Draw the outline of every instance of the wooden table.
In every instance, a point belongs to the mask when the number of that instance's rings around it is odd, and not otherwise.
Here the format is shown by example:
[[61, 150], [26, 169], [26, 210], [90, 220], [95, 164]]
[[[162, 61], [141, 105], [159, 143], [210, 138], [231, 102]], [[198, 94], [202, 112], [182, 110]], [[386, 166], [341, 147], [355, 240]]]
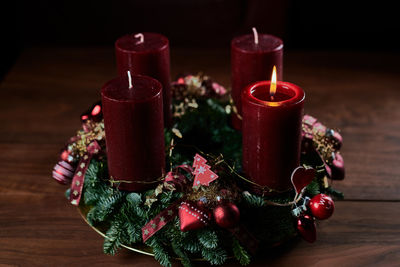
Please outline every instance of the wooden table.
[[[80, 127], [79, 114], [99, 98], [99, 87], [116, 74], [113, 48], [88, 48], [35, 48], [24, 51], [1, 85], [0, 98], [0, 265], [48, 266], [63, 265], [75, 266], [95, 264], [109, 266], [113, 265], [158, 266], [157, 262], [150, 257], [122, 250], [117, 257], [102, 255], [102, 238], [84, 223], [76, 209], [66, 201], [63, 195], [66, 188], [52, 180], [51, 171], [62, 145]], [[286, 54], [284, 79], [299, 84], [307, 91], [306, 112], [317, 117], [328, 126], [341, 128], [344, 139], [343, 153], [345, 160], [347, 176], [344, 181], [334, 183], [335, 187], [343, 191], [346, 197], [345, 201], [337, 201], [335, 213], [331, 219], [320, 223], [317, 230], [318, 241], [313, 244], [302, 242], [271, 252], [262, 259], [254, 261], [254, 266], [296, 266], [388, 266], [400, 264], [400, 81], [399, 69], [400, 55], [356, 53], [293, 52]], [[172, 67], [174, 76], [181, 71], [197, 72], [202, 70], [228, 87], [230, 78], [229, 50], [172, 50]]]

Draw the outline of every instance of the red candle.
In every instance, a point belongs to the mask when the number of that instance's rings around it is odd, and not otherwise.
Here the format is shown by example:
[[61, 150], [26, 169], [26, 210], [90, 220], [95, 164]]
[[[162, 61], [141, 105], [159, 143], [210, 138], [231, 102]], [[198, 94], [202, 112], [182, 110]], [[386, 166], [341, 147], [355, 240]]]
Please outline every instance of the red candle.
[[119, 188], [123, 190], [134, 191], [142, 191], [148, 188], [150, 184], [137, 183], [132, 181], [154, 181], [162, 176], [165, 168], [163, 115], [162, 90], [162, 85], [156, 80], [150, 77], [138, 75], [116, 78], [106, 83], [101, 90], [106, 138], [108, 166], [110, 176], [115, 180], [122, 180], [131, 181], [134, 183], [121, 183]]
[[115, 45], [118, 74], [121, 76], [125, 76], [128, 70], [133, 74], [146, 75], [154, 78], [161, 82], [163, 89], [164, 121], [165, 125], [169, 126], [172, 118], [171, 109], [170, 63], [169, 40], [163, 35], [155, 33], [140, 33], [138, 34], [130, 34], [123, 36], [116, 41]]
[[[282, 62], [283, 56], [283, 41], [277, 37], [265, 34], [258, 34], [254, 27], [253, 30], [253, 34], [245, 35], [234, 38], [231, 43], [231, 53], [232, 97], [237, 108], [238, 113], [242, 115], [241, 94], [248, 85], [257, 81], [263, 81], [268, 73], [270, 73], [274, 65], [277, 67], [279, 75], [277, 79], [282, 80], [282, 70], [283, 66]], [[241, 122], [236, 115], [231, 117], [234, 128], [241, 130]]]
[[276, 93], [270, 92], [273, 88], [270, 81], [261, 81], [249, 85], [245, 90], [242, 95], [243, 126], [242, 130], [243, 136], [243, 170], [247, 177], [260, 185], [273, 189], [282, 191], [291, 188], [291, 174], [294, 169], [299, 166], [300, 158], [301, 124], [303, 113], [303, 108], [305, 95], [303, 90], [299, 87], [293, 84], [285, 82], [276, 82]]

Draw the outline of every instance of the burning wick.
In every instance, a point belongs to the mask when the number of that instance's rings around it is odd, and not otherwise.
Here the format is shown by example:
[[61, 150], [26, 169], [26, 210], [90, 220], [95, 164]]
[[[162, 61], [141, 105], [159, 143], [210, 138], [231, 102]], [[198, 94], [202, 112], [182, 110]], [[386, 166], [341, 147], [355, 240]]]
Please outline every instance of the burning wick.
[[139, 41], [136, 43], [143, 43], [144, 41], [144, 35], [141, 33], [139, 33], [133, 36], [136, 38], [139, 38]]
[[274, 96], [276, 92], [276, 81], [277, 83], [276, 78], [277, 80], [276, 75], [276, 66], [274, 65], [271, 79], [270, 88], [270, 94], [271, 100], [274, 100]]
[[254, 37], [254, 41], [256, 45], [257, 44], [259, 43], [258, 34], [258, 33], [255, 27], [252, 28], [252, 29]]
[[128, 77], [129, 88], [130, 90], [133, 86], [132, 85], [132, 80], [130, 71], [128, 69], [127, 73]]

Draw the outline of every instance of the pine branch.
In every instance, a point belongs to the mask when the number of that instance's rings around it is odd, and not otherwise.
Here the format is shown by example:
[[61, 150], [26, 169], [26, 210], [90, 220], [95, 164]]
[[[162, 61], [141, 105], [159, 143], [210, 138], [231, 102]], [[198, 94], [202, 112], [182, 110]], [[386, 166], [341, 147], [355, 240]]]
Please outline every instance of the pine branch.
[[217, 247], [218, 245], [218, 237], [215, 231], [207, 229], [202, 229], [197, 232], [197, 237], [201, 244], [202, 245], [206, 248], [213, 249]]
[[101, 165], [98, 161], [92, 160], [85, 175], [84, 191], [84, 195], [83, 199], [86, 205], [95, 205], [101, 197], [101, 196], [105, 194], [109, 191], [109, 187], [100, 180], [99, 178], [101, 171]]
[[99, 162], [92, 160], [86, 172], [85, 177], [85, 184], [86, 186], [95, 187], [98, 181], [97, 175], [99, 171]]
[[256, 207], [260, 207], [264, 206], [264, 198], [261, 197], [247, 192], [243, 194], [242, 195], [245, 201], [249, 206]]
[[191, 253], [196, 253], [200, 251], [201, 249], [201, 245], [197, 240], [197, 238], [195, 234], [188, 234], [182, 241], [182, 247], [187, 251]]
[[85, 204], [88, 205], [96, 205], [100, 198], [106, 194], [112, 192], [112, 190], [104, 184], [99, 184], [94, 187], [88, 186], [85, 185], [84, 192], [84, 197], [83, 199]]
[[135, 192], [127, 194], [126, 199], [127, 202], [132, 206], [139, 206], [142, 202], [141, 195], [137, 193], [133, 193]]
[[166, 191], [168, 192], [163, 192], [160, 197], [160, 200], [162, 204], [166, 204], [170, 203], [171, 200], [173, 196], [173, 193], [175, 192], [171, 191]]
[[170, 258], [167, 252], [163, 247], [158, 239], [158, 235], [155, 235], [145, 242], [145, 243], [151, 247], [152, 247], [155, 259], [163, 266], [167, 267], [171, 267], [171, 263]]
[[211, 249], [212, 248], [203, 248], [201, 251], [202, 257], [211, 263], [209, 264], [216, 265], [222, 265], [227, 259], [227, 254], [225, 250], [220, 247], [219, 247]]
[[326, 193], [332, 196], [337, 199], [341, 199], [340, 200], [344, 199], [344, 194], [341, 192], [331, 187], [329, 187], [325, 189]]
[[128, 221], [125, 221], [124, 227], [126, 230], [127, 234], [129, 237], [129, 243], [133, 243], [140, 242], [142, 239], [141, 233], [141, 229], [140, 225], [136, 224], [133, 223], [127, 220]]
[[171, 244], [173, 250], [176, 255], [180, 258], [181, 258], [181, 262], [184, 267], [191, 267], [192, 265], [190, 259], [187, 254], [183, 251], [180, 245], [174, 241], [172, 241]]
[[103, 248], [104, 253], [114, 255], [117, 251], [121, 244], [121, 230], [120, 226], [119, 221], [116, 221], [111, 224], [111, 226], [106, 233], [106, 236], [104, 241]]
[[90, 210], [88, 214], [91, 213], [91, 220], [101, 222], [106, 220], [106, 218], [110, 217], [113, 212], [113, 211], [117, 209], [116, 206], [120, 203], [123, 198], [124, 194], [119, 191], [115, 191], [112, 195], [107, 196], [102, 196], [96, 204], [96, 206], [92, 209], [96, 209], [92, 214]]
[[86, 216], [87, 220], [89, 223], [89, 224], [93, 226], [97, 220], [98, 216], [98, 211], [96, 207], [92, 207], [94, 208], [90, 209]]
[[244, 248], [240, 245], [239, 241], [235, 238], [233, 238], [232, 248], [234, 256], [238, 260], [241, 265], [246, 265], [250, 264], [250, 256]]
[[317, 180], [318, 179], [314, 179], [306, 188], [306, 194], [312, 196], [314, 196], [320, 193], [320, 185]]

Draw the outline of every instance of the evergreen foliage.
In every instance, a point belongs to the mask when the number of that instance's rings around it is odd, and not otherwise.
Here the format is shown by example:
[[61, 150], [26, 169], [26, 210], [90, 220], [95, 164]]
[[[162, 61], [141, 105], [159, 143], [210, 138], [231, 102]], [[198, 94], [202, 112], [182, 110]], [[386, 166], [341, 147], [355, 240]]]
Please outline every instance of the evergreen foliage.
[[234, 257], [238, 260], [241, 265], [248, 265], [250, 262], [250, 256], [244, 248], [240, 245], [239, 241], [235, 238], [233, 238], [232, 243], [232, 248]]
[[[107, 229], [103, 247], [104, 253], [115, 254], [122, 244], [129, 245], [136, 243], [142, 243], [142, 227], [150, 220], [177, 200], [183, 197], [182, 192], [164, 190], [156, 196], [155, 189], [140, 193], [121, 191], [111, 185], [108, 180], [107, 162], [105, 158], [99, 160], [93, 159], [86, 173], [83, 193], [82, 204], [90, 208], [87, 214], [87, 220], [91, 225], [104, 227]], [[239, 133], [231, 128], [228, 123], [229, 118], [224, 108], [226, 103], [213, 99], [198, 100], [199, 107], [188, 112], [176, 121], [175, 126], [183, 135], [183, 139], [177, 139], [170, 130], [165, 130], [166, 153], [173, 138], [176, 145], [171, 157], [167, 157], [168, 163], [172, 166], [183, 164], [191, 164], [195, 151], [195, 147], [205, 152], [217, 155], [221, 154], [239, 170], [241, 162], [241, 137]], [[171, 266], [171, 258], [179, 258], [184, 266], [191, 266], [190, 259], [202, 257], [213, 265], [219, 265], [224, 263], [231, 254], [243, 265], [250, 264], [250, 256], [245, 248], [245, 244], [241, 244], [229, 231], [212, 225], [203, 229], [184, 232], [180, 231], [180, 218], [176, 217], [159, 231], [146, 241], [146, 245], [151, 246], [155, 258], [164, 266]], [[241, 212], [241, 222], [251, 231], [257, 234], [257, 238], [263, 246], [270, 246], [296, 234], [290, 207], [270, 206], [266, 205], [265, 200], [281, 203], [286, 203], [293, 200], [293, 192], [272, 197], [264, 197], [246, 192], [242, 193], [237, 204]], [[312, 196], [320, 192], [327, 192], [339, 197], [341, 193], [323, 186], [323, 173], [319, 173], [312, 183], [306, 188], [306, 195]], [[309, 166], [318, 166], [312, 159], [302, 159], [303, 163]], [[146, 198], [155, 197], [155, 201], [149, 206], [146, 202]], [[190, 144], [194, 147], [185, 147], [184, 144]]]

